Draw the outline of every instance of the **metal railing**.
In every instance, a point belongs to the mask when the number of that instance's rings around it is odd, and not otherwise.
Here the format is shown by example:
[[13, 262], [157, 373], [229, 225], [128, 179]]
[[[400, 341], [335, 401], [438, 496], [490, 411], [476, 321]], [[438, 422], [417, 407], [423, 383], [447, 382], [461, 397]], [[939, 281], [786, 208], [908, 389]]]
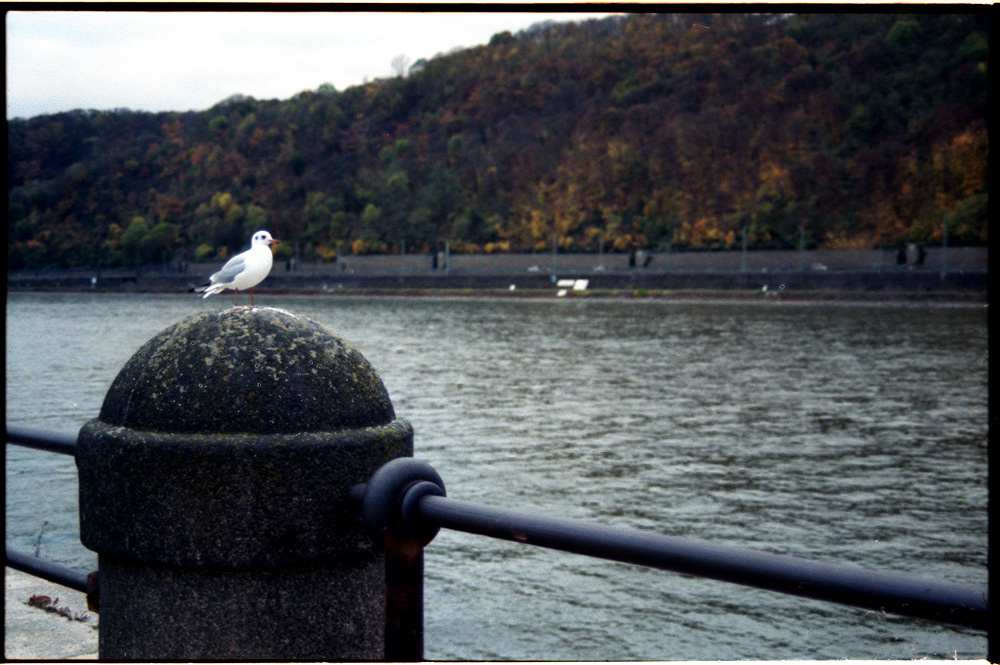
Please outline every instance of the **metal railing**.
[[7, 443], [21, 446], [76, 457], [77, 436], [17, 427], [7, 426], [6, 428]]
[[[84, 573], [71, 568], [38, 558], [12, 548], [5, 547], [5, 565], [12, 568], [86, 594], [88, 607], [92, 611], [97, 612], [99, 603], [98, 572]], [[16, 427], [12, 427], [8, 425], [6, 429], [7, 444], [20, 446], [65, 455], [76, 456], [76, 436]]]
[[352, 487], [351, 498], [361, 506], [367, 528], [377, 542], [382, 542], [387, 554], [387, 608], [386, 631], [387, 660], [422, 660], [422, 550], [442, 528], [724, 581], [862, 608], [986, 630], [989, 615], [988, 588], [941, 582], [899, 574], [821, 562], [627, 528], [598, 525], [575, 520], [547, 517], [447, 498], [440, 476], [427, 463], [411, 458], [399, 458], [381, 467], [367, 484]]
[[[621, 527], [614, 527], [487, 506], [448, 498], [440, 475], [428, 463], [411, 458], [398, 458], [384, 465], [365, 483], [351, 488], [350, 495], [360, 508], [369, 534], [384, 548], [386, 559], [385, 659], [392, 661], [423, 660], [423, 549], [442, 528], [728, 582], [867, 609], [986, 630], [990, 613], [987, 587], [942, 582], [893, 573], [827, 563]], [[85, 574], [7, 548], [5, 565], [86, 593], [90, 610], [97, 612], [98, 586], [97, 573]], [[75, 455], [75, 437], [8, 426], [7, 443], [63, 454]]]

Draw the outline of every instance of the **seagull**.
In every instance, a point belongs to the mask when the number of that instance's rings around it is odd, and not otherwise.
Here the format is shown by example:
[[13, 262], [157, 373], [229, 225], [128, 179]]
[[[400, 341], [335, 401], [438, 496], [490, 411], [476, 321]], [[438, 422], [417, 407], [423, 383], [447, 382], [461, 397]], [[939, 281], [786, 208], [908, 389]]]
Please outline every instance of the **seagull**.
[[250, 249], [235, 256], [225, 263], [222, 269], [211, 276], [208, 284], [194, 289], [195, 292], [204, 292], [203, 299], [227, 289], [234, 289], [234, 304], [238, 304], [238, 293], [241, 288], [250, 290], [251, 303], [253, 307], [253, 288], [267, 277], [271, 269], [273, 260], [270, 245], [279, 242], [266, 231], [260, 230], [253, 234]]

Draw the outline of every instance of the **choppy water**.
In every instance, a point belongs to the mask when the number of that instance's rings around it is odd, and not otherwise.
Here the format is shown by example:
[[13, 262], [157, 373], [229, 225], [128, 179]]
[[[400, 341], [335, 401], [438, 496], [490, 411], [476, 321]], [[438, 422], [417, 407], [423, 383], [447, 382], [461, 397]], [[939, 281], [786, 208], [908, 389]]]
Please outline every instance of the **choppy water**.
[[[987, 579], [987, 326], [985, 309], [931, 306], [732, 304], [574, 300], [476, 300], [263, 296], [262, 301], [320, 321], [357, 346], [383, 376], [398, 415], [414, 424], [417, 455], [437, 467], [453, 497], [807, 557], [985, 586]], [[444, 531], [428, 547], [426, 565], [426, 656], [431, 659], [682, 659], [984, 658], [987, 644], [983, 633]], [[116, 372], [143, 342], [166, 326], [203, 309], [228, 306], [227, 300], [154, 295], [9, 294], [7, 306], [7, 422], [73, 433], [96, 413]], [[7, 451], [7, 543], [89, 571], [97, 558], [78, 543], [75, 467], [69, 458], [11, 447]]]

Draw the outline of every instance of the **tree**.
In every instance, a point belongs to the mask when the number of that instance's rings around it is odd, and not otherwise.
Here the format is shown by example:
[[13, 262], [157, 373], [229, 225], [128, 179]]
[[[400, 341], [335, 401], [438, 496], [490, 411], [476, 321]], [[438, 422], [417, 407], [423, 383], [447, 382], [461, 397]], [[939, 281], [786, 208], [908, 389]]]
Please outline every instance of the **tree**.
[[392, 69], [397, 78], [403, 78], [406, 74], [409, 67], [410, 59], [408, 56], [401, 54], [394, 57], [391, 62]]
[[250, 232], [265, 226], [288, 244], [304, 243], [318, 257], [335, 252], [337, 242], [369, 253], [389, 243], [425, 248], [458, 234], [468, 251], [506, 247], [549, 251], [555, 232], [563, 249], [596, 249], [599, 235], [617, 251], [666, 243], [725, 248], [748, 225], [750, 246], [787, 246], [804, 223], [815, 242], [864, 247], [883, 239], [921, 235], [936, 243], [944, 214], [954, 216], [953, 242], [986, 243], [988, 139], [988, 16], [973, 14], [631, 15], [574, 25], [539, 25], [516, 35], [499, 32], [490, 44], [439, 55], [408, 69], [405, 55], [393, 61], [395, 75], [338, 91], [329, 83], [280, 101], [234, 96], [203, 112], [149, 114], [125, 111], [63, 113], [8, 121], [8, 259], [11, 265], [68, 265], [83, 259], [134, 262], [140, 225], [128, 235], [129, 257], [119, 243], [135, 217], [143, 218], [148, 232], [164, 221], [177, 227], [176, 250], [191, 258], [208, 250], [214, 259], [245, 248]]
[[132, 264], [137, 266], [143, 264], [148, 257], [144, 256], [143, 251], [147, 245], [145, 241], [149, 233], [149, 228], [144, 218], [140, 216], [136, 216], [131, 221], [128, 228], [121, 238], [121, 246], [127, 258]]
[[167, 222], [160, 222], [152, 228], [143, 240], [143, 252], [147, 261], [155, 261], [159, 259], [165, 262], [171, 260], [173, 250], [178, 240], [178, 229], [174, 224]]

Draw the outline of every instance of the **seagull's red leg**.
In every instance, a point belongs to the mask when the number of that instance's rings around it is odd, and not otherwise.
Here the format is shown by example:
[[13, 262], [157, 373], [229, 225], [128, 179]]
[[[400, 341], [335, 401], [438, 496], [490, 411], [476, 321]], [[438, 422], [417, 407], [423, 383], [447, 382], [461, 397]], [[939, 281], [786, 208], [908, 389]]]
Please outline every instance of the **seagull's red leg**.
[[251, 299], [251, 305], [253, 308], [254, 304], [254, 300], [252, 286], [249, 290]]
[[234, 305], [237, 305], [238, 303], [238, 289], [234, 289]]

